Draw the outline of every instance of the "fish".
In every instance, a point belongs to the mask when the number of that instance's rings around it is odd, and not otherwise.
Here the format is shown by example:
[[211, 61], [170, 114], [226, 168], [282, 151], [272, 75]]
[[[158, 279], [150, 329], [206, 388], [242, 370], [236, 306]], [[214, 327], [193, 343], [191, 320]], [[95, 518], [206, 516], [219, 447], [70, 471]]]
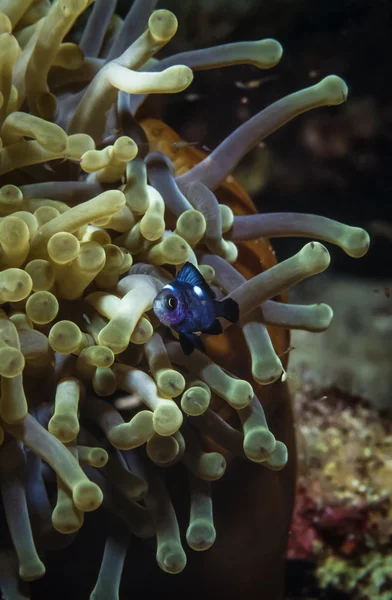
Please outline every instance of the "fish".
[[196, 349], [204, 351], [203, 345], [197, 333], [203, 333], [211, 335], [219, 335], [222, 331], [222, 326], [218, 318], [222, 317], [233, 323], [239, 322], [239, 307], [237, 302], [231, 298], [227, 298], [221, 301], [217, 300], [214, 292], [197, 268], [191, 262], [186, 262], [177, 275], [175, 280], [164, 286], [153, 302], [153, 311], [161, 323], [178, 333], [180, 344], [184, 354], [189, 355]]
[[255, 79], [247, 81], [235, 81], [234, 85], [238, 88], [241, 89], [257, 89], [263, 84], [267, 82], [279, 79], [279, 76], [275, 75], [270, 75], [259, 79]]
[[173, 150], [174, 149], [181, 149], [186, 147], [193, 146], [197, 145], [198, 143], [197, 141], [193, 142], [189, 142], [184, 140], [180, 140], [180, 141], [173, 142], [171, 146]]

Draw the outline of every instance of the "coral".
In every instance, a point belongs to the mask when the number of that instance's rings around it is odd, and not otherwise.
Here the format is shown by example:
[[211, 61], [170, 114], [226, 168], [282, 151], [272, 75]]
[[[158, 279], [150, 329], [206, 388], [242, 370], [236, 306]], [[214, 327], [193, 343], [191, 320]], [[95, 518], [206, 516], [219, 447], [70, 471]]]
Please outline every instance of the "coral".
[[322, 587], [333, 586], [351, 593], [351, 598], [362, 598], [374, 600], [389, 600], [391, 597], [391, 578], [392, 556], [388, 555], [386, 556], [376, 552], [372, 552], [362, 556], [358, 564], [347, 567], [346, 561], [333, 557], [329, 558], [325, 562], [318, 570], [318, 574]]
[[390, 419], [382, 416], [362, 401], [336, 394], [320, 396], [321, 392], [310, 379], [307, 383], [299, 385], [292, 380], [296, 418], [299, 468], [298, 490], [289, 544], [289, 558], [310, 560], [315, 563], [318, 583], [321, 588], [337, 588], [350, 593], [351, 598], [389, 598], [391, 594], [390, 568], [392, 541], [392, 507], [390, 496], [392, 481], [391, 451], [392, 445], [392, 429]]
[[[136, 0], [124, 21], [114, 14], [114, 1], [70, 0], [47, 1], [7, 0], [1, 1], [0, 135], [1, 139], [0, 240], [0, 315], [1, 389], [0, 412], [0, 488], [9, 536], [0, 550], [0, 585], [5, 598], [16, 598], [17, 574], [26, 583], [44, 576], [43, 551], [70, 543], [83, 525], [86, 514], [104, 505], [111, 516], [101, 568], [91, 598], [117, 598], [129, 535], [156, 539], [156, 562], [165, 573], [180, 573], [187, 563], [176, 512], [166, 484], [167, 469], [181, 462], [189, 476], [190, 512], [186, 540], [192, 550], [206, 550], [214, 544], [215, 535], [210, 482], [221, 479], [230, 463], [245, 458], [272, 471], [275, 489], [293, 486], [274, 473], [286, 467], [291, 430], [288, 404], [277, 417], [288, 424], [288, 439], [276, 441], [263, 408], [267, 396], [273, 394], [276, 408], [282, 406], [285, 361], [277, 355], [285, 350], [286, 328], [326, 329], [333, 314], [327, 306], [296, 306], [280, 302], [285, 289], [328, 268], [330, 258], [326, 247], [312, 240], [295, 255], [277, 265], [265, 238], [292, 235], [334, 243], [355, 258], [366, 253], [369, 242], [367, 232], [314, 215], [279, 214], [247, 217], [253, 209], [249, 199], [235, 203], [243, 194], [229, 173], [254, 145], [296, 116], [318, 106], [341, 104], [347, 98], [347, 85], [334, 75], [272, 104], [238, 128], [208, 156], [189, 150], [167, 126], [153, 119], [139, 119], [138, 111], [150, 94], [174, 94], [189, 87], [194, 71], [246, 63], [265, 70], [279, 62], [283, 48], [274, 40], [239, 43], [186, 52], [157, 61], [154, 56], [177, 31], [177, 18], [167, 10], [153, 10], [155, 3]], [[205, 339], [207, 355], [196, 351], [190, 360], [183, 355], [171, 332], [160, 325], [151, 312], [153, 299], [187, 259], [198, 266], [220, 297], [229, 296], [238, 302], [242, 321], [218, 339]], [[266, 535], [267, 559], [281, 561], [288, 523], [281, 519], [280, 528]], [[285, 517], [291, 513], [290, 489], [280, 501]], [[81, 32], [77, 20], [88, 9], [88, 19]], [[129, 532], [115, 519], [123, 519]]]

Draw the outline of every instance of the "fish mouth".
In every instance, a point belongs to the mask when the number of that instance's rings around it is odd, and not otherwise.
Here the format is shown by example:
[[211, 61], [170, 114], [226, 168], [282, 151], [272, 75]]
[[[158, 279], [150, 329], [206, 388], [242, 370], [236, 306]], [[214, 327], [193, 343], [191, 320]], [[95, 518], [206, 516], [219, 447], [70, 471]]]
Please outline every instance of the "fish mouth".
[[161, 320], [160, 318], [162, 311], [161, 300], [157, 297], [158, 298], [154, 299], [152, 307], [154, 313], [157, 317], [160, 321]]

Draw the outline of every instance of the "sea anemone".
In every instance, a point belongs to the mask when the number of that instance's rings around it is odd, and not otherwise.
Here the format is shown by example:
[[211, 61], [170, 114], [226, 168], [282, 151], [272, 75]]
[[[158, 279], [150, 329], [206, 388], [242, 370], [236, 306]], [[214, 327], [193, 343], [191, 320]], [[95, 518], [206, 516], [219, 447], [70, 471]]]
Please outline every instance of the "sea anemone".
[[[218, 68], [240, 63], [266, 69], [278, 64], [283, 50], [276, 40], [244, 42], [191, 51], [157, 60], [153, 56], [176, 34], [177, 19], [169, 10], [154, 10], [155, 0], [135, 0], [124, 22], [114, 14], [114, 0], [79, 0], [1, 0], [0, 5], [0, 176], [0, 298], [2, 305], [0, 316], [0, 485], [3, 508], [0, 559], [0, 586], [5, 599], [19, 598], [18, 585], [44, 576], [43, 552], [70, 543], [83, 524], [84, 515], [103, 504], [112, 517], [97, 582], [89, 598], [117, 598], [130, 533], [142, 539], [155, 539], [156, 562], [165, 573], [181, 573], [187, 562], [174, 506], [166, 484], [173, 466], [181, 464], [189, 478], [190, 502], [186, 543], [197, 552], [210, 548], [215, 540], [211, 490], [233, 460], [250, 461], [275, 472], [283, 469], [288, 459], [286, 443], [275, 439], [262, 408], [272, 396], [282, 397], [283, 384], [271, 385], [285, 377], [283, 351], [287, 348], [286, 329], [294, 328], [320, 331], [327, 328], [333, 313], [327, 305], [295, 306], [282, 302], [285, 289], [329, 267], [328, 249], [312, 240], [295, 255], [276, 265], [267, 237], [298, 236], [336, 244], [352, 257], [360, 257], [368, 251], [368, 233], [320, 216], [282, 213], [255, 215], [250, 201], [229, 174], [250, 149], [293, 117], [318, 106], [339, 104], [347, 99], [347, 85], [335, 75], [275, 102], [242, 125], [207, 156], [186, 147], [166, 125], [151, 118], [138, 120], [138, 110], [149, 94], [179, 93], [191, 84], [194, 70]], [[171, 330], [162, 327], [151, 312], [153, 299], [187, 260], [196, 265], [220, 297], [229, 296], [239, 303], [241, 322], [217, 338], [204, 340], [207, 352], [185, 357]], [[279, 548], [287, 535], [288, 521], [284, 521], [278, 540]], [[290, 493], [282, 501], [291, 509]], [[88, 18], [79, 20], [86, 9]]]

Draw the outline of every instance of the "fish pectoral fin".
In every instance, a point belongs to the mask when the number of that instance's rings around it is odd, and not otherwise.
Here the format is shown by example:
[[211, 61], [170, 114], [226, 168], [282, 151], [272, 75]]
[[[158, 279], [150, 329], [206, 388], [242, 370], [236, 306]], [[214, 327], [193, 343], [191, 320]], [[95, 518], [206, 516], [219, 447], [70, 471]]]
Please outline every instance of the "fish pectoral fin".
[[218, 335], [222, 333], [222, 326], [219, 320], [215, 319], [211, 325], [207, 328], [203, 329], [202, 332], [211, 335]]
[[179, 339], [181, 347], [185, 355], [190, 355], [195, 348], [201, 351], [204, 351], [204, 348], [199, 338], [196, 334], [190, 333], [185, 333], [181, 332], [179, 335]]

